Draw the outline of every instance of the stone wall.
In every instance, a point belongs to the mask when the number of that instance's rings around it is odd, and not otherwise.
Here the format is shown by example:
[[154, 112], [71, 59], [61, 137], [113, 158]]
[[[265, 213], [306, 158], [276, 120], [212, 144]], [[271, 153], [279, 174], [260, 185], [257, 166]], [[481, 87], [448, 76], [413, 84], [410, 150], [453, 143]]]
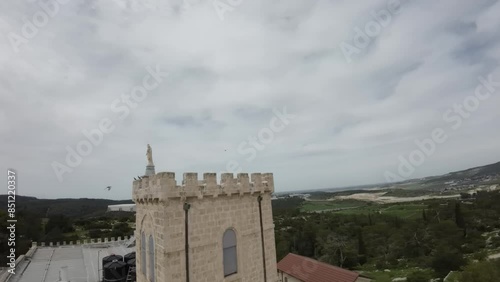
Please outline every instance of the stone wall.
[[282, 282], [303, 282], [303, 281], [292, 276], [286, 273], [279, 271], [278, 272], [279, 281]]
[[[15, 262], [16, 270], [15, 269], [16, 274], [20, 271], [17, 269], [21, 266], [21, 262], [25, 260], [26, 259], [31, 259], [31, 258], [37, 249], [37, 242], [33, 242], [31, 247], [25, 255], [21, 255], [17, 258]], [[7, 270], [10, 268], [6, 268], [5, 271], [0, 274], [0, 282], [7, 282], [15, 275], [13, 275]]]
[[[133, 198], [136, 203], [137, 212], [136, 225], [137, 254], [136, 261], [138, 282], [149, 282], [149, 273], [143, 274], [141, 249], [142, 231], [146, 239], [146, 255], [150, 236], [153, 235], [155, 248], [155, 281], [186, 281], [185, 232], [185, 202], [191, 206], [188, 211], [189, 263], [190, 281], [196, 282], [231, 281], [249, 282], [264, 281], [264, 274], [258, 197], [262, 196], [262, 208], [267, 276], [267, 281], [277, 282], [274, 231], [271, 204], [271, 195], [274, 190], [272, 174], [252, 174], [251, 181], [247, 174], [238, 174], [237, 179], [231, 174], [223, 174], [219, 185], [214, 173], [206, 173], [201, 181], [197, 179], [197, 174], [189, 173], [184, 175], [184, 184], [177, 186], [174, 173], [159, 173], [149, 179], [145, 178], [134, 182]], [[224, 232], [229, 229], [234, 229], [237, 239], [237, 252], [238, 272], [225, 278], [223, 271], [223, 249], [222, 240]], [[146, 269], [149, 269], [150, 258], [146, 258]]]

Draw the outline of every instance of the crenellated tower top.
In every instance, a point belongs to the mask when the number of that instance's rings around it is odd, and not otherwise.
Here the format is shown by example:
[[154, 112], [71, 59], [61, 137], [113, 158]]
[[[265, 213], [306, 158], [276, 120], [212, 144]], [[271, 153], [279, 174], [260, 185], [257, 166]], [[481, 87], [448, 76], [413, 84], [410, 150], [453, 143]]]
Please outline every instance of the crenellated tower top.
[[216, 173], [204, 173], [202, 181], [198, 179], [198, 173], [184, 173], [182, 184], [178, 185], [175, 179], [175, 173], [171, 172], [161, 172], [154, 175], [146, 176], [139, 180], [133, 181], [133, 199], [135, 203], [139, 202], [158, 201], [163, 202], [168, 200], [179, 199], [183, 200], [187, 198], [194, 197], [201, 199], [204, 197], [218, 197], [224, 195], [228, 196], [261, 193], [274, 193], [274, 182], [272, 173], [252, 173], [249, 178], [249, 173], [238, 173], [235, 179], [233, 173], [222, 173], [220, 183], [218, 182]]

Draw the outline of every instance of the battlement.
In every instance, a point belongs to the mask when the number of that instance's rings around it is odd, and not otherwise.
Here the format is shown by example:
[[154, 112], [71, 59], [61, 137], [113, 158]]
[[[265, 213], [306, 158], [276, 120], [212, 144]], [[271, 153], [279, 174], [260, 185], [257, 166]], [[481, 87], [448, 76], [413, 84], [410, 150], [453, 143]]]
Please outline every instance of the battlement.
[[[66, 246], [85, 245], [101, 244], [120, 243], [126, 243], [130, 238], [130, 240], [134, 239], [135, 240], [133, 236], [123, 236], [123, 240], [121, 236], [116, 238], [114, 237], [97, 238], [87, 239], [74, 241], [50, 242], [32, 242], [32, 247], [62, 247]], [[28, 252], [25, 256], [31, 257], [32, 253]]]
[[259, 193], [274, 193], [274, 182], [272, 173], [252, 173], [249, 178], [248, 173], [238, 173], [235, 179], [233, 173], [222, 173], [220, 183], [217, 182], [217, 177], [216, 173], [203, 173], [203, 179], [198, 179], [198, 173], [184, 173], [182, 184], [178, 185], [175, 179], [175, 173], [171, 172], [161, 172], [151, 176], [147, 176], [133, 182], [133, 198], [134, 202], [150, 201], [151, 200], [166, 201], [170, 199], [184, 199], [190, 197], [196, 197], [200, 199], [204, 197], [217, 197], [223, 195], [227, 196]]

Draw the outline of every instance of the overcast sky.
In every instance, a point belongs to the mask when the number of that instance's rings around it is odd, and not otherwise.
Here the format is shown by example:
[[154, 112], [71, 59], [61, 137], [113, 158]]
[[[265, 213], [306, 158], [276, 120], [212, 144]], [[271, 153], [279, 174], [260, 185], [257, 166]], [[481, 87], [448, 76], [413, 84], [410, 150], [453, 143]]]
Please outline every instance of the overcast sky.
[[[18, 194], [47, 198], [76, 197], [130, 199], [133, 177], [144, 174], [146, 163], [146, 145], [151, 143], [156, 172], [173, 171], [179, 183], [184, 172], [216, 172], [274, 172], [276, 191], [313, 189], [385, 182], [391, 180], [387, 175], [409, 178], [423, 177], [500, 161], [500, 16], [500, 1], [488, 0], [400, 1], [281, 0], [277, 1], [223, 0], [149, 0], [138, 6], [129, 0], [32, 0], [0, 1], [0, 167], [18, 169]], [[425, 142], [427, 153], [419, 153], [417, 143], [434, 135], [436, 141]], [[399, 169], [412, 156], [409, 167]]]

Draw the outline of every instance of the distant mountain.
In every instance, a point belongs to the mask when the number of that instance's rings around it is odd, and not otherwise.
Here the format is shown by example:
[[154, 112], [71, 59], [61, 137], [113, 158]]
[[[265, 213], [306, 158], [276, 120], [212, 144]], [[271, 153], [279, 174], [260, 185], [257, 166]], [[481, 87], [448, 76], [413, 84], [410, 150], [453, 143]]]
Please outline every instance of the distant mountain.
[[[500, 162], [487, 165], [449, 173], [444, 175], [427, 177], [422, 179], [414, 179], [398, 183], [388, 183], [337, 188], [317, 189], [276, 193], [279, 194], [302, 193], [309, 193], [317, 191], [326, 192], [339, 192], [343, 191], [358, 192], [352, 190], [369, 190], [373, 188], [379, 188], [379, 189], [399, 187], [404, 189], [407, 185], [411, 185], [413, 189], [417, 186], [423, 189], [441, 189], [444, 183], [452, 181], [469, 183], [478, 183], [491, 181], [500, 184]], [[76, 199], [40, 199], [32, 197], [16, 195], [16, 212], [24, 210], [47, 216], [58, 214], [62, 214], [72, 217], [86, 217], [102, 215], [107, 209], [107, 205], [124, 204], [132, 204], [133, 200], [121, 200], [95, 199], [84, 198]], [[7, 206], [7, 195], [0, 195], [0, 206], [6, 208]]]
[[[93, 199], [86, 198], [74, 199], [63, 198], [61, 199], [40, 199], [32, 197], [16, 195], [16, 212], [20, 212], [25, 211], [43, 215], [45, 217], [58, 214], [63, 214], [70, 217], [78, 217], [97, 216], [106, 212], [108, 204], [109, 205], [134, 203], [132, 200], [123, 200]], [[7, 195], [0, 195], [0, 207], [7, 207]]]
[[442, 188], [444, 183], [452, 181], [463, 182], [468, 182], [477, 184], [481, 183], [489, 178], [493, 183], [500, 184], [500, 162], [497, 163], [471, 168], [465, 170], [452, 172], [443, 175], [433, 176], [417, 179], [411, 179], [400, 182], [392, 183], [380, 183], [368, 185], [363, 185], [344, 187], [330, 188], [314, 189], [295, 191], [285, 191], [275, 194], [282, 195], [300, 193], [304, 194], [311, 193], [329, 193], [345, 191], [351, 193], [355, 193], [361, 191], [366, 192], [366, 190], [381, 189], [393, 189], [395, 188], [406, 189], [410, 187], [413, 189], [438, 189]]
[[485, 176], [495, 174], [500, 174], [500, 162], [499, 162], [492, 164], [478, 167], [472, 168], [465, 170], [456, 172], [452, 172], [447, 175], [451, 175], [459, 177], [470, 177]]
[[440, 182], [457, 181], [466, 179], [475, 180], [479, 180], [490, 177], [495, 178], [500, 178], [500, 162], [496, 163], [478, 167], [470, 168], [465, 170], [452, 172], [444, 175], [429, 177], [425, 179], [424, 183], [433, 183]]

